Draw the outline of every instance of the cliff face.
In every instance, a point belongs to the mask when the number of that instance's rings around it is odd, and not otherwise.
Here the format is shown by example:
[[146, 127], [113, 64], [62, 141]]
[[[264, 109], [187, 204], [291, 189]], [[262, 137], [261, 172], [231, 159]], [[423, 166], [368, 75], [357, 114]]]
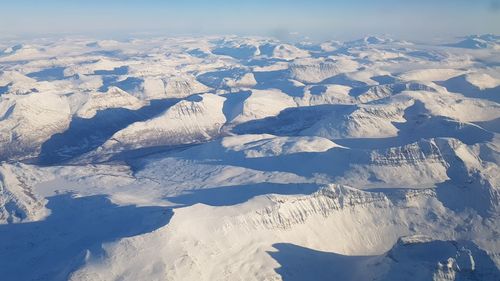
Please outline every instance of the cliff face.
[[500, 280], [500, 228], [500, 106], [497, 93], [500, 82], [495, 35], [469, 37], [466, 43], [483, 43], [471, 49], [410, 42], [371, 36], [349, 42], [287, 43], [271, 38], [228, 36], [92, 40], [81, 38], [0, 41], [0, 279], [11, 280], [319, 280]]
[[45, 207], [47, 200], [40, 196], [33, 190], [33, 186], [41, 175], [40, 173], [31, 173], [29, 170], [18, 175], [20, 169], [22, 171], [23, 167], [8, 165], [10, 164], [3, 163], [0, 167], [0, 224], [11, 223], [17, 223], [41, 220], [51, 213]]

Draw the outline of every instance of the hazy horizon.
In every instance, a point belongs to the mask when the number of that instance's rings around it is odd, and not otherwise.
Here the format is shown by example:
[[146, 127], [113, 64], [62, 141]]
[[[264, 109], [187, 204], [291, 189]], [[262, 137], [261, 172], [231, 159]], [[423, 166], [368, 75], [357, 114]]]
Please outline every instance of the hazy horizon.
[[3, 1], [4, 14], [0, 19], [0, 32], [2, 37], [17, 36], [37, 36], [51, 34], [82, 34], [109, 37], [131, 36], [135, 34], [190, 35], [219, 35], [224, 34], [272, 36], [285, 39], [290, 33], [324, 39], [351, 39], [373, 34], [378, 35], [385, 34], [404, 39], [430, 39], [438, 37], [447, 38], [470, 34], [500, 33], [500, 2], [487, 0], [468, 1], [464, 0], [420, 1], [406, 1], [384, 0], [375, 2], [366, 0], [348, 1], [285, 1], [281, 0], [267, 1], [258, 0], [251, 3], [218, 0], [210, 1], [191, 0], [179, 2], [150, 0], [142, 1], [119, 0], [99, 1], [64, 1], [56, 0], [40, 1], [27, 0], [23, 1]]

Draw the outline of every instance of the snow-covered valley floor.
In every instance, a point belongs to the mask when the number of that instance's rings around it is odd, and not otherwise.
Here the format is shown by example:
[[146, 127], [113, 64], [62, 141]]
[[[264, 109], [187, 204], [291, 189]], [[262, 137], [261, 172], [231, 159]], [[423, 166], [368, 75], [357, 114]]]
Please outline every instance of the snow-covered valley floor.
[[294, 280], [500, 280], [500, 37], [494, 35], [468, 36], [460, 42], [436, 45], [373, 37], [348, 42], [288, 43], [262, 37], [188, 37], [96, 41], [81, 37], [0, 41], [0, 281], [43, 280]]

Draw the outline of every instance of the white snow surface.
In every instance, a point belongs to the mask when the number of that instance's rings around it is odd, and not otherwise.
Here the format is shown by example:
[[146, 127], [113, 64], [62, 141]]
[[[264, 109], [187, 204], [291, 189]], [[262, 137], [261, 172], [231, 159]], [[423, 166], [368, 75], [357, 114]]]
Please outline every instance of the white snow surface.
[[141, 280], [436, 280], [500, 280], [500, 78], [498, 36], [489, 34], [464, 37], [457, 43], [440, 46], [372, 36], [347, 42], [281, 42], [274, 38], [230, 36], [154, 38], [107, 40], [79, 37], [52, 39], [0, 39], [0, 90], [0, 280], [72, 280], [76, 281]]

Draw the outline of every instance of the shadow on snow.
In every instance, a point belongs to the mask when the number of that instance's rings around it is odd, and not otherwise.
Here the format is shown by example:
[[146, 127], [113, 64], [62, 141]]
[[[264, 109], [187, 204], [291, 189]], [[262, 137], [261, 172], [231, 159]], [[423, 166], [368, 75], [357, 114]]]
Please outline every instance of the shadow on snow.
[[121, 108], [114, 108], [98, 111], [96, 115], [89, 119], [74, 117], [71, 122], [69, 128], [64, 132], [54, 135], [41, 146], [41, 151], [38, 160], [38, 165], [50, 165], [59, 164], [84, 154], [100, 146], [115, 133], [133, 123], [143, 121], [151, 118], [163, 112], [178, 101], [177, 99], [167, 99], [163, 100], [154, 100], [148, 105], [136, 110], [132, 110]]
[[162, 207], [119, 206], [114, 204], [107, 198], [101, 195], [76, 198], [70, 194], [49, 197], [47, 206], [52, 212], [45, 220], [33, 222], [0, 225], [0, 275], [3, 280], [41, 280], [66, 280], [69, 273], [83, 263], [87, 249], [95, 256], [100, 256], [102, 252], [101, 244], [114, 241], [124, 238], [150, 232], [168, 223], [172, 215], [172, 211]]
[[[378, 277], [378, 280], [432, 280], [439, 262], [446, 263], [449, 258], [455, 258], [459, 268], [456, 272], [456, 280], [473, 280], [496, 281], [500, 276], [500, 272], [488, 254], [469, 241], [435, 241], [408, 244], [397, 243], [387, 253], [377, 256], [350, 256], [329, 252], [323, 252], [287, 243], [274, 244], [275, 252], [268, 252], [270, 256], [280, 264], [276, 271], [284, 281], [314, 280], [318, 281], [335, 280], [343, 281], [356, 280], [371, 280]], [[469, 253], [473, 257], [472, 266], [474, 270], [470, 269]]]

